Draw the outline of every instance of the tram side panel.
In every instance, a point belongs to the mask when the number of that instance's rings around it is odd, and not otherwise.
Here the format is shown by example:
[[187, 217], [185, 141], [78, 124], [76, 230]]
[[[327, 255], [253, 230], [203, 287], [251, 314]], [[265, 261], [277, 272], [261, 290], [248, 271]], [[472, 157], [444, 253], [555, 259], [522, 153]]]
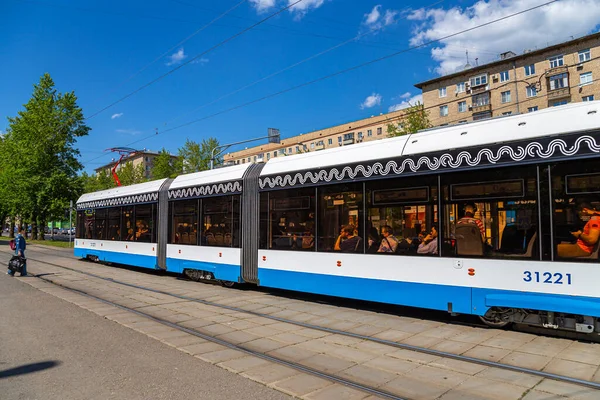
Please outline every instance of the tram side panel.
[[182, 273], [187, 269], [203, 271], [212, 273], [214, 279], [235, 282], [239, 282], [241, 271], [240, 260], [241, 248], [223, 247], [191, 246], [187, 245], [167, 244], [167, 270], [171, 272]]
[[117, 241], [110, 241], [90, 239], [75, 239], [74, 256], [82, 258], [97, 258], [99, 261], [116, 263], [152, 269], [155, 269], [157, 265], [157, 258], [156, 251], [158, 246], [154, 243], [129, 242]]

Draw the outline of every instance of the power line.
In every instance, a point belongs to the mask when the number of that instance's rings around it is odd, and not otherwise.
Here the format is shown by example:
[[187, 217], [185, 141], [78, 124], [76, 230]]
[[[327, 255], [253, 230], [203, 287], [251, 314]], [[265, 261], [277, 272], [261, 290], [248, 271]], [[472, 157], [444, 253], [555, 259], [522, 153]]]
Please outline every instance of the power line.
[[[212, 25], [216, 22], [224, 17], [228, 14], [236, 9], [243, 4], [247, 2], [247, 0], [242, 0], [229, 9], [222, 13], [212, 20], [195, 31], [190, 35], [185, 38], [164, 52], [159, 56], [149, 63], [147, 64], [116, 86], [109, 94], [113, 93], [115, 91], [123, 85], [131, 80], [149, 67], [157, 62], [170, 53], [170, 52], [179, 47], [192, 38]], [[91, 118], [92, 116], [87, 118]]]
[[[444, 40], [494, 23], [502, 21], [507, 19], [559, 1], [553, 0], [543, 4], [502, 17], [449, 35], [418, 45], [413, 46], [363, 63], [350, 67], [298, 85], [273, 93], [264, 96], [219, 112], [185, 123], [163, 131], [157, 134], [169, 132], [231, 111], [292, 91], [300, 88], [305, 87], [360, 68], [383, 61], [412, 50], [430, 45], [436, 42]], [[137, 143], [147, 138], [143, 138], [133, 143]]]
[[[372, 64], [389, 59], [412, 50], [428, 46], [436, 42], [440, 41], [466, 33], [525, 13], [548, 5], [556, 2], [559, 0], [553, 0], [497, 19], [469, 28], [417, 45], [353, 66], [295, 86], [273, 93], [269, 94], [242, 104], [211, 114], [165, 130], [127, 144], [127, 147], [149, 139], [158, 135], [176, 130], [238, 109], [290, 92], [294, 90], [314, 84]], [[86, 161], [86, 163], [94, 161], [100, 157]]]
[[115, 101], [89, 116], [85, 119], [90, 119], [139, 92], [164, 78], [201, 57], [220, 47], [234, 39], [253, 29], [254, 28], [299, 3], [304, 0], [296, 0], [295, 2], [291, 3], [250, 26], [211, 47], [207, 50], [193, 57], [187, 61], [154, 79]]

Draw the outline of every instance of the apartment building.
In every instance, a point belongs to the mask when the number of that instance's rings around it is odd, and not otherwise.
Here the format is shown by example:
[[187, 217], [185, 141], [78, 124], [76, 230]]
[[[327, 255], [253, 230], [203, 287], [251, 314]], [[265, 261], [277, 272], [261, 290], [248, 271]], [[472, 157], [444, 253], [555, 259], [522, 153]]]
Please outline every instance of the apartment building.
[[[140, 151], [142, 152], [137, 152], [132, 155], [123, 158], [118, 168], [119, 169], [124, 165], [129, 162], [133, 163], [134, 168], [142, 164], [144, 172], [146, 178], [151, 178], [151, 171], [154, 164], [154, 160], [159, 154], [158, 152], [148, 151]], [[109, 163], [107, 164], [95, 169], [96, 175], [104, 171], [109, 174], [110, 174], [113, 167], [117, 163], [118, 159], [114, 159]], [[178, 156], [170, 155], [173, 162], [178, 160]]]
[[500, 55], [500, 60], [483, 65], [472, 67], [467, 65], [465, 70], [416, 84], [422, 90], [424, 107], [429, 111], [430, 120], [433, 126], [440, 126], [517, 113], [533, 112], [545, 108], [573, 102], [589, 101], [600, 98], [600, 33], [593, 34], [537, 50], [527, 51], [519, 55], [509, 51]]
[[242, 164], [262, 160], [266, 161], [272, 158], [292, 155], [334, 147], [350, 145], [357, 143], [381, 139], [387, 137], [387, 128], [389, 124], [398, 124], [404, 112], [400, 110], [331, 127], [283, 139], [278, 143], [270, 143], [230, 153], [224, 155], [223, 160], [225, 165]]

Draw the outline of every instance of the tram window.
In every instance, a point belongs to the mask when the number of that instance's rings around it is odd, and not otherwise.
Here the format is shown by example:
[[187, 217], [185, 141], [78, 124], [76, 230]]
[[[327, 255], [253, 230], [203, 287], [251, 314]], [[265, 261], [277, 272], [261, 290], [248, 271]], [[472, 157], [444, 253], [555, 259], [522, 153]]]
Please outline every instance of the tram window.
[[232, 247], [233, 243], [232, 229], [233, 223], [233, 205], [232, 196], [222, 196], [203, 199], [203, 225], [202, 244], [207, 246], [228, 247]]
[[85, 237], [85, 212], [83, 211], [78, 211], [77, 213], [76, 226], [76, 230], [75, 234], [77, 239], [80, 239]]
[[558, 259], [583, 262], [598, 262], [598, 257], [600, 242], [600, 162], [593, 160], [589, 160], [584, 163], [579, 162], [554, 165], [551, 170], [552, 182], [553, 215], [555, 253]]
[[186, 245], [197, 245], [198, 235], [198, 200], [181, 200], [172, 203], [173, 219], [171, 239], [171, 243]]
[[520, 167], [489, 170], [481, 172], [466, 172], [444, 176], [444, 220], [442, 236], [442, 255], [449, 256], [499, 258], [522, 258], [539, 259], [538, 216], [536, 171], [534, 167]]
[[122, 240], [127, 241], [133, 241], [135, 237], [134, 226], [134, 209], [131, 205], [127, 207], [122, 207], [121, 212], [122, 223], [121, 226], [121, 236]]
[[241, 206], [241, 195], [233, 195], [232, 200], [233, 204], [232, 205], [232, 232], [231, 230], [232, 241], [231, 246], [235, 248], [240, 248], [240, 239], [241, 227], [240, 223], [241, 219], [240, 220]]
[[261, 248], [266, 248], [278, 250], [292, 250], [315, 251], [315, 188], [277, 191], [261, 194]]
[[139, 242], [152, 242], [152, 237], [153, 225], [152, 212], [153, 204], [145, 204], [143, 205], [136, 205], [135, 208], [135, 240]]
[[115, 207], [108, 209], [108, 218], [107, 216], [108, 231], [106, 239], [109, 240], [121, 240], [121, 234], [120, 221], [121, 211], [120, 207]]
[[93, 210], [86, 210], [84, 214], [85, 214], [84, 218], [84, 226], [85, 232], [83, 238], [88, 239], [92, 239], [94, 238], [95, 226], [95, 210], [91, 209]]
[[[438, 240], [437, 234], [438, 224], [438, 211], [437, 178], [401, 178], [367, 183], [366, 190], [367, 201], [366, 252], [372, 254], [401, 254], [405, 255], [428, 254], [437, 254]], [[430, 237], [427, 236], [432, 233], [432, 226], [436, 229], [434, 234]]]
[[318, 197], [319, 201], [317, 223], [317, 241], [318, 251], [322, 252], [337, 251], [357, 253], [363, 253], [365, 249], [363, 218], [363, 195], [362, 184], [350, 183], [318, 188]]
[[93, 239], [103, 240], [106, 239], [106, 229], [107, 209], [99, 209], [95, 211], [95, 227]]

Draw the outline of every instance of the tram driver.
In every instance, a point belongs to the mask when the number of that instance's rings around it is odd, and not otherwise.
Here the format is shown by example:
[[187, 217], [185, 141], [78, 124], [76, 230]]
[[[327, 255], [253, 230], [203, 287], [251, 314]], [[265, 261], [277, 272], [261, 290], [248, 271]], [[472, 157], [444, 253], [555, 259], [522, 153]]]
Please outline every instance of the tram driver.
[[577, 239], [576, 243], [564, 243], [558, 244], [557, 252], [559, 257], [564, 258], [569, 258], [588, 257], [593, 253], [597, 246], [600, 238], [600, 219], [599, 212], [588, 203], [582, 203], [580, 206], [579, 215], [582, 220], [589, 219], [583, 229], [570, 233]]
[[356, 233], [356, 228], [352, 225], [347, 225], [342, 228], [341, 232], [338, 237], [334, 246], [334, 251], [340, 251], [346, 253], [353, 253], [359, 251], [362, 240]]

